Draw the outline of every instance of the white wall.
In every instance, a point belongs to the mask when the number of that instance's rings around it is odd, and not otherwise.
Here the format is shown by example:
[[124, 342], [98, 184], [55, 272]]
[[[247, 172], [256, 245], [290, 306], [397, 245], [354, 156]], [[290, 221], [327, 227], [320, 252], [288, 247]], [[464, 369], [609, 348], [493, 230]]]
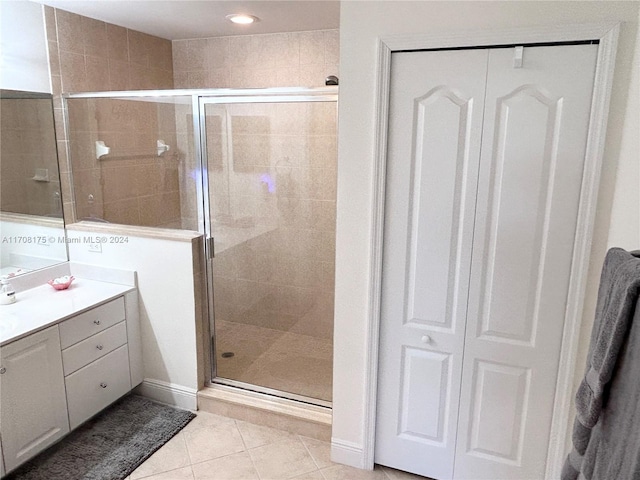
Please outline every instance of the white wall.
[[[594, 298], [603, 256], [607, 246], [614, 243], [627, 248], [640, 248], [640, 226], [638, 120], [639, 111], [637, 63], [632, 76], [631, 62], [637, 45], [638, 2], [581, 2], [575, 1], [469, 2], [389, 1], [371, 2], [343, 1], [341, 7], [340, 46], [340, 88], [335, 329], [334, 340], [334, 377], [332, 451], [334, 458], [355, 466], [365, 466], [362, 451], [364, 443], [365, 367], [366, 337], [369, 324], [369, 305], [371, 213], [373, 209], [374, 113], [378, 37], [406, 33], [429, 33], [555, 24], [592, 23], [613, 20], [627, 22], [622, 26], [614, 81], [600, 198], [598, 206], [589, 290], [589, 297]], [[593, 306], [586, 305], [584, 329], [591, 330]], [[589, 342], [587, 332], [582, 342]], [[577, 364], [584, 365], [581, 357]]]
[[26, 1], [2, 0], [0, 4], [0, 88], [5, 89], [20, 90], [51, 93], [51, 86], [43, 9], [42, 5]]
[[[77, 239], [79, 243], [69, 243], [69, 256], [71, 261], [106, 267], [137, 271], [140, 306], [140, 316], [144, 372], [144, 393], [159, 400], [195, 410], [196, 392], [203, 379], [198, 378], [196, 319], [194, 292], [194, 263], [191, 240], [166, 240], [103, 232], [78, 231], [72, 226], [68, 233], [71, 242]], [[102, 253], [90, 252], [87, 238], [98, 236], [126, 238], [128, 243], [102, 243]]]

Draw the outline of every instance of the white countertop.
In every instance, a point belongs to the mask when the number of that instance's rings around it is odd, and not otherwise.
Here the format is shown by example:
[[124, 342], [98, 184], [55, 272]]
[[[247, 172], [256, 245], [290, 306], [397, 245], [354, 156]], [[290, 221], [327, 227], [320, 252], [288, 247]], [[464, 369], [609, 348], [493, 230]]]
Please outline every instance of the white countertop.
[[0, 305], [0, 347], [42, 329], [136, 289], [132, 286], [98, 281], [81, 278], [76, 278], [67, 290], [58, 291], [46, 284], [17, 293], [17, 301], [10, 305]]

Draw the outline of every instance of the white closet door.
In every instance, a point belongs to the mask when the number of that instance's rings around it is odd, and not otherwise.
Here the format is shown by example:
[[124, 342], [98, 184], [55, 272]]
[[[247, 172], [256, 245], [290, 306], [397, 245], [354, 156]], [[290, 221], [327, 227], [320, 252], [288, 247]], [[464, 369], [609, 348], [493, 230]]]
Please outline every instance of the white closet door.
[[466, 310], [469, 277], [485, 83], [488, 52], [484, 50], [463, 50], [444, 52], [393, 53], [392, 57], [389, 137], [385, 218], [380, 353], [375, 462], [439, 479], [451, 478], [453, 472]]
[[544, 475], [573, 249], [597, 52], [597, 44], [524, 48], [524, 68], [513, 68], [514, 49], [490, 50], [472, 267], [465, 347], [460, 412], [454, 475], [456, 479], [542, 479]]

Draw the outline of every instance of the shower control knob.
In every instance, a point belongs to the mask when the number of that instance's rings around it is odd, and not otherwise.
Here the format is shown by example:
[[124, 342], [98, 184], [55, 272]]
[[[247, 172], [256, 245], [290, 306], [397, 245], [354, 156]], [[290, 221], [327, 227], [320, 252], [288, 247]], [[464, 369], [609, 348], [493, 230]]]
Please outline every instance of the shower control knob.
[[100, 344], [95, 347], [99, 350], [102, 350], [103, 349], [103, 345]]
[[6, 373], [6, 368], [4, 367], [0, 367], [0, 374], [2, 374]]
[[431, 337], [429, 335], [425, 335], [421, 337], [422, 344], [423, 343], [427, 344], [431, 342]]
[[105, 388], [107, 388], [107, 384], [103, 382], [101, 384], [100, 382], [100, 387], [104, 389]]

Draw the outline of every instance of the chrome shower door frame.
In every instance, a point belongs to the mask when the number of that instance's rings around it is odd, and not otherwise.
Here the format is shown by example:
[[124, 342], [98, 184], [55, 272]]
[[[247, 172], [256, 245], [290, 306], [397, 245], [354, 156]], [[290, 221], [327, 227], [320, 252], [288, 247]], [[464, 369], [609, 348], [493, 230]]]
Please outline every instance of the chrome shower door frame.
[[204, 345], [206, 362], [205, 369], [205, 386], [224, 385], [325, 407], [331, 407], [331, 402], [230, 379], [217, 377], [215, 343], [215, 317], [214, 312], [215, 298], [212, 261], [215, 255], [212, 219], [212, 207], [210, 201], [210, 188], [208, 174], [208, 163], [205, 106], [215, 104], [277, 103], [306, 102], [338, 102], [338, 86], [315, 88], [274, 88], [258, 89], [218, 90], [194, 92], [194, 132], [199, 132], [199, 135], [194, 135], [196, 142], [196, 154], [202, 180], [202, 189], [198, 209], [199, 223], [205, 236], [204, 251], [207, 292], [207, 315], [208, 319], [205, 323]]

